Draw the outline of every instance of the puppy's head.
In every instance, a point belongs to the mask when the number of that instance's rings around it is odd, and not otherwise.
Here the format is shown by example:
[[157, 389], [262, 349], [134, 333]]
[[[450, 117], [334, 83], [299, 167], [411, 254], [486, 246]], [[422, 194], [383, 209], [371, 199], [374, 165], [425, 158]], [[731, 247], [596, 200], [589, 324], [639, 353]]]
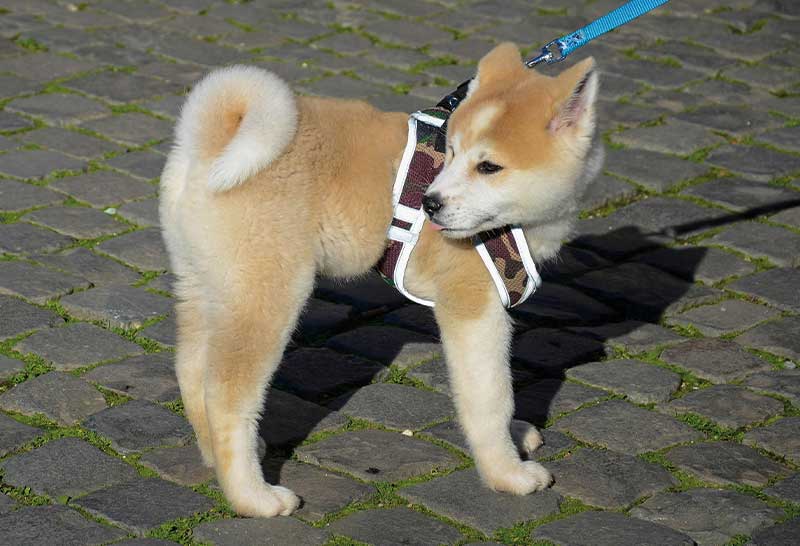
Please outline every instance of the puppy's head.
[[445, 235], [457, 238], [467, 237], [479, 232], [510, 224], [531, 225], [547, 223], [558, 217], [575, 198], [576, 186], [592, 141], [595, 122], [594, 105], [598, 85], [593, 59], [587, 59], [566, 70], [557, 77], [549, 77], [523, 66], [519, 52], [513, 44], [506, 43], [498, 46], [481, 60], [465, 101], [455, 111], [449, 121], [445, 165], [426, 193], [426, 209], [435, 228], [441, 228]]

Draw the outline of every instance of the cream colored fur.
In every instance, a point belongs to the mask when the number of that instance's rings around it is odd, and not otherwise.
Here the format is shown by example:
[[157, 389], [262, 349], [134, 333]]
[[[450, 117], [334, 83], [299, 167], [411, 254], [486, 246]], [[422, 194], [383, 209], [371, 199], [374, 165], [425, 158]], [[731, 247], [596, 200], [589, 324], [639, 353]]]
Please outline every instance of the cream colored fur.
[[[178, 335], [176, 368], [185, 407], [206, 465], [214, 465], [220, 486], [236, 511], [243, 515], [268, 516], [291, 514], [300, 501], [290, 490], [265, 483], [260, 470], [256, 427], [268, 386], [317, 275], [350, 277], [366, 273], [382, 255], [391, 218], [391, 186], [405, 142], [407, 114], [380, 112], [363, 102], [316, 98], [293, 98], [285, 84], [272, 74], [252, 68], [234, 67], [211, 73], [189, 96], [176, 129], [176, 143], [162, 175], [160, 215], [165, 240], [176, 277]], [[482, 200], [498, 205], [517, 199], [508, 213], [527, 230], [533, 255], [540, 260], [552, 257], [572, 224], [578, 195], [586, 175], [593, 123], [593, 95], [573, 93], [579, 81], [597, 88], [590, 62], [552, 79], [522, 69], [517, 49], [506, 43], [488, 55], [479, 66], [479, 82], [470, 87], [470, 96], [451, 118], [451, 140], [470, 161], [454, 162], [450, 153], [440, 179], [452, 181], [457, 163], [475, 184], [448, 190], [444, 210], [462, 210], [451, 217], [471, 219]], [[513, 394], [508, 366], [512, 329], [490, 277], [468, 240], [454, 236], [483, 226], [465, 224], [443, 234], [426, 226], [409, 265], [407, 286], [415, 295], [434, 300], [459, 418], [482, 478], [493, 489], [524, 495], [547, 486], [552, 478], [541, 465], [520, 459], [541, 444], [540, 434], [527, 423], [513, 421]], [[501, 178], [484, 179], [471, 172], [482, 156], [506, 162]], [[528, 125], [507, 120], [523, 114], [530, 117]], [[492, 210], [496, 221], [506, 221], [505, 212]], [[530, 199], [526, 191], [546, 198]]]

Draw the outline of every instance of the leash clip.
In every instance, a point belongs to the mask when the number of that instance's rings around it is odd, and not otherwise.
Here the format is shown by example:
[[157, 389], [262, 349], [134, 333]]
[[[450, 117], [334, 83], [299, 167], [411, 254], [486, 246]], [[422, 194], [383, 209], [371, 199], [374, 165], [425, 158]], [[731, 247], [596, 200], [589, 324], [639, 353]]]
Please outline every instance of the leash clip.
[[547, 64], [551, 64], [562, 61], [567, 57], [563, 52], [563, 48], [558, 39], [557, 39], [550, 42], [543, 47], [539, 55], [525, 62], [525, 63], [528, 68], [532, 68], [538, 64], [544, 62]]

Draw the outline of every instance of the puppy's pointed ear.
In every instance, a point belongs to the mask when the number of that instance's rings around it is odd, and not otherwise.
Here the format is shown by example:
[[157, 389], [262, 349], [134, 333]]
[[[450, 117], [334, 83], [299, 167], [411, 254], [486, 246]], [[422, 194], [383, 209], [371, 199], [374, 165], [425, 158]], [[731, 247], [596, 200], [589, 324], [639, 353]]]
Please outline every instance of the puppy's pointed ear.
[[598, 80], [594, 59], [590, 57], [560, 74], [555, 80], [556, 92], [554, 114], [548, 126], [549, 130], [554, 133], [563, 133], [567, 131], [574, 131], [583, 136], [593, 133], [595, 122], [595, 103], [598, 87]]
[[470, 87], [472, 92], [479, 85], [490, 85], [494, 83], [504, 83], [508, 86], [508, 78], [512, 77], [520, 72], [525, 70], [520, 53], [516, 45], [510, 42], [506, 42], [497, 46], [484, 56], [480, 61], [478, 65], [477, 76], [475, 85]]

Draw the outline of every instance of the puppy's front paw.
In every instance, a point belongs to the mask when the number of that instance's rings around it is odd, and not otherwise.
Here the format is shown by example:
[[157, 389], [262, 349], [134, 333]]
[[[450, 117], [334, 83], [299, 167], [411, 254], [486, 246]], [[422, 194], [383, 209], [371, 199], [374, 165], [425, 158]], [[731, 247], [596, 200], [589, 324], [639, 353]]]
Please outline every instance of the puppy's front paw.
[[284, 487], [261, 484], [262, 485], [250, 487], [249, 491], [238, 491], [235, 496], [227, 495], [234, 510], [242, 516], [261, 517], [288, 516], [300, 505], [300, 499], [292, 491]]
[[541, 434], [536, 427], [527, 422], [519, 420], [511, 420], [511, 434], [514, 442], [520, 454], [524, 457], [528, 457], [537, 449], [542, 445], [543, 441]]
[[520, 462], [504, 472], [493, 473], [485, 478], [488, 486], [497, 491], [511, 493], [519, 495], [525, 495], [548, 487], [553, 481], [551, 473], [543, 466], [533, 461], [518, 461]]

